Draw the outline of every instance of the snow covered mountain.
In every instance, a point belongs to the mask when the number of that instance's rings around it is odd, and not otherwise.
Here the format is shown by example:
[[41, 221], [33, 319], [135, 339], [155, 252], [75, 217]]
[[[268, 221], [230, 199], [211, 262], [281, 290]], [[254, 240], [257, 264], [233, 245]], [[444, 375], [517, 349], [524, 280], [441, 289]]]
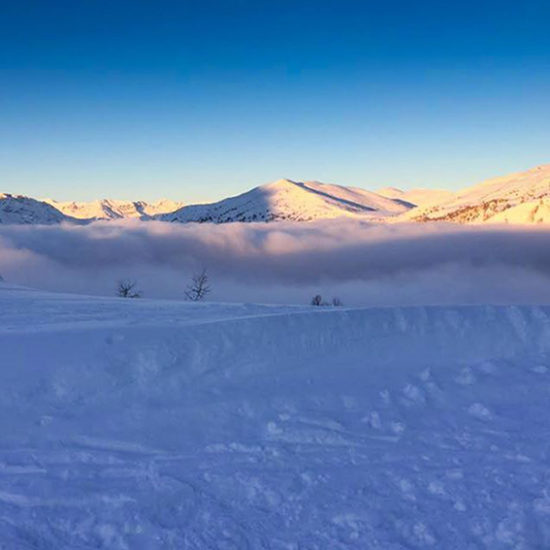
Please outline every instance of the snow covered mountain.
[[550, 165], [544, 165], [525, 171], [491, 179], [460, 191], [450, 199], [437, 204], [424, 206], [407, 213], [404, 217], [416, 221], [431, 221], [440, 220], [461, 223], [512, 223], [517, 224], [546, 223], [550, 222]]
[[52, 224], [59, 223], [63, 221], [75, 221], [74, 219], [66, 215], [50, 204], [46, 202], [23, 196], [4, 193], [0, 193], [0, 224]]
[[85, 223], [97, 220], [106, 220], [128, 218], [152, 219], [153, 217], [163, 213], [170, 212], [182, 207], [183, 203], [164, 199], [154, 203], [149, 203], [142, 201], [125, 201], [105, 199], [89, 202], [61, 202], [50, 199], [39, 200], [21, 195], [15, 195], [7, 193], [0, 193], [0, 224], [54, 224], [63, 222], [80, 223]]
[[326, 184], [315, 182], [295, 182], [285, 178], [272, 183], [257, 187], [245, 193], [213, 203], [186, 206], [172, 213], [161, 215], [156, 218], [166, 221], [177, 222], [211, 222], [215, 223], [288, 220], [293, 221], [308, 221], [325, 218], [334, 218], [343, 216], [366, 217], [373, 219], [398, 215], [410, 209], [411, 205], [399, 200], [390, 199], [369, 191], [357, 188]]
[[216, 223], [289, 220], [299, 222], [342, 217], [355, 217], [377, 222], [446, 221], [461, 223], [504, 223], [517, 224], [550, 223], [550, 165], [542, 165], [527, 171], [491, 179], [456, 193], [447, 190], [417, 189], [406, 191], [392, 187], [386, 187], [374, 192], [358, 188], [320, 183], [315, 181], [301, 182], [283, 179], [257, 187], [247, 192], [212, 203], [183, 206], [183, 203], [164, 199], [155, 203], [106, 199], [89, 202], [61, 202], [50, 199], [38, 200], [18, 195], [0, 194], [0, 223], [33, 224], [50, 224], [65, 221], [76, 223], [127, 218], [153, 219], [172, 222], [211, 222]]
[[90, 202], [59, 202], [52, 199], [43, 200], [63, 213], [74, 218], [86, 220], [133, 218], [150, 218], [156, 215], [174, 211], [182, 207], [184, 203], [163, 199], [155, 203], [149, 203], [142, 201], [127, 201], [107, 199], [103, 199]]
[[408, 190], [403, 190], [393, 187], [386, 187], [378, 190], [375, 192], [378, 194], [388, 198], [400, 200], [411, 204], [415, 206], [427, 206], [425, 205], [440, 203], [451, 199], [455, 195], [452, 191], [441, 189], [434, 189], [420, 188]]

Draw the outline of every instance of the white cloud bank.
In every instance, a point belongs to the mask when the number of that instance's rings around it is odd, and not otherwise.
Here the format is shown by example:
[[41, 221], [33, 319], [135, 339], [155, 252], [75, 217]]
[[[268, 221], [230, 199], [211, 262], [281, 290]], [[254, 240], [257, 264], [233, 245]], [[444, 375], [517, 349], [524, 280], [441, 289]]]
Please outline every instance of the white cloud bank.
[[213, 290], [211, 300], [307, 303], [314, 293], [321, 292], [327, 299], [337, 295], [348, 305], [412, 305], [484, 303], [550, 303], [550, 231], [543, 228], [483, 227], [452, 226], [443, 224], [375, 225], [353, 220], [332, 220], [312, 223], [240, 224], [171, 224], [159, 222], [99, 222], [85, 226], [0, 226], [0, 273], [10, 282], [50, 290], [110, 295], [119, 278], [135, 278], [146, 297], [181, 299], [190, 273], [205, 266], [210, 273]]

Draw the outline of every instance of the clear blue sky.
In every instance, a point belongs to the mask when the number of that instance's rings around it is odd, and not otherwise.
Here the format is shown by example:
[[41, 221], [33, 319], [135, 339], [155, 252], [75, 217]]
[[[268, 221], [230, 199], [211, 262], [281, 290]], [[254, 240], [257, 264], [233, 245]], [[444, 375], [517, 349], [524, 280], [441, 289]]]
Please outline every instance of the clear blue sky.
[[311, 179], [373, 188], [386, 185], [458, 188], [484, 178], [550, 162], [550, 3], [546, 1], [349, 1], [220, 1], [4, 0], [0, 5], [0, 191], [82, 200], [103, 197], [152, 199], [162, 196], [190, 201], [222, 197], [280, 177]]

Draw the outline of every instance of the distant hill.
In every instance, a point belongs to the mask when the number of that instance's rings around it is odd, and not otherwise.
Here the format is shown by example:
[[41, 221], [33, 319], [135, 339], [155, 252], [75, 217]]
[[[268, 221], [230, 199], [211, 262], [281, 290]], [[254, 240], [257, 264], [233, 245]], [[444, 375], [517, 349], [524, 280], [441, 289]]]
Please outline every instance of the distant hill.
[[491, 179], [458, 192], [449, 200], [410, 211], [404, 217], [416, 221], [448, 221], [458, 223], [512, 223], [519, 224], [546, 223], [550, 222], [550, 165], [543, 165], [529, 170]]
[[406, 191], [393, 187], [386, 187], [374, 192], [358, 188], [310, 181], [302, 182], [283, 179], [254, 188], [244, 193], [215, 202], [184, 206], [181, 202], [162, 200], [154, 203], [105, 199], [88, 202], [61, 202], [51, 199], [39, 200], [20, 195], [0, 194], [0, 224], [51, 224], [63, 222], [86, 223], [98, 220], [111, 220], [131, 218], [185, 223], [190, 222], [206, 223], [293, 221], [303, 222], [342, 217], [352, 217], [377, 222], [415, 222], [446, 221], [456, 223], [502, 223], [519, 224], [550, 223], [550, 165], [542, 165], [529, 170], [491, 179], [458, 192], [429, 189], [414, 189]]
[[54, 224], [66, 221], [76, 221], [48, 203], [20, 195], [14, 195], [6, 193], [0, 193], [0, 224]]
[[440, 203], [447, 200], [449, 200], [455, 195], [452, 191], [440, 189], [427, 189], [423, 188], [413, 189], [405, 191], [394, 187], [386, 187], [376, 190], [378, 194], [388, 198], [400, 200], [408, 203], [414, 206], [425, 206], [431, 204]]
[[65, 214], [78, 219], [87, 220], [134, 218], [149, 218], [159, 214], [174, 211], [182, 207], [184, 203], [164, 199], [154, 203], [148, 203], [144, 201], [124, 201], [120, 200], [104, 199], [88, 202], [61, 202], [50, 199], [43, 200]]
[[327, 218], [335, 218], [343, 216], [364, 217], [372, 219], [398, 215], [409, 210], [411, 206], [401, 201], [387, 198], [373, 192], [357, 188], [311, 182], [296, 182], [286, 179], [282, 179], [275, 182], [255, 188], [237, 196], [228, 198], [215, 203], [186, 206], [174, 212], [158, 216], [158, 219], [174, 222], [212, 222], [216, 223], [287, 220], [296, 221], [308, 221]]

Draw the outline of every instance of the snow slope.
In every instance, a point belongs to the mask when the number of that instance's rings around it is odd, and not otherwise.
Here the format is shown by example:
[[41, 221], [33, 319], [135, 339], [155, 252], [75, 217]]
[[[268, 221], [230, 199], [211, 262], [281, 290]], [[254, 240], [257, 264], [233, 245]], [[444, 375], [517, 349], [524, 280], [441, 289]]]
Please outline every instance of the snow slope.
[[415, 206], [424, 206], [450, 200], [454, 194], [452, 191], [441, 189], [432, 189], [422, 188], [407, 190], [403, 190], [393, 187], [387, 187], [376, 190], [376, 193], [388, 198], [400, 200], [411, 204]]
[[202, 549], [206, 548], [265, 549], [546, 548], [550, 546], [550, 502], [548, 397], [550, 389], [550, 309], [539, 307], [491, 307], [350, 309], [207, 304], [93, 298], [48, 294], [4, 285], [0, 286], [0, 412], [2, 436], [0, 451], [0, 539], [4, 548]]
[[0, 224], [52, 224], [59, 223], [63, 221], [74, 221], [73, 219], [59, 211], [48, 203], [20, 195], [15, 195], [4, 193], [0, 193]]
[[88, 202], [61, 202], [50, 199], [43, 200], [63, 213], [74, 218], [86, 220], [103, 219], [140, 218], [148, 219], [156, 215], [174, 211], [182, 207], [184, 203], [163, 199], [155, 203], [149, 203], [142, 201], [124, 201], [120, 200], [104, 199]]
[[[544, 205], [546, 200], [550, 199], [550, 165], [543, 165], [526, 171], [505, 176], [491, 179], [459, 192], [450, 200], [444, 201], [438, 204], [416, 209], [403, 217], [419, 221], [443, 220], [464, 223], [481, 223], [489, 221], [505, 221], [509, 223], [523, 223], [546, 222], [548, 218], [544, 211]], [[542, 200], [542, 208], [541, 215], [537, 215], [538, 206]]]
[[522, 225], [536, 223], [550, 223], [550, 196], [532, 201], [525, 202], [509, 208], [490, 217], [487, 221], [489, 223], [497, 223], [520, 224]]
[[274, 221], [278, 220], [307, 221], [325, 218], [335, 218], [343, 216], [359, 216], [371, 218], [382, 218], [399, 214], [408, 210], [411, 206], [365, 190], [315, 182], [295, 182], [283, 179], [253, 189], [243, 194], [214, 203], [186, 206], [172, 213], [158, 216], [161, 220], [175, 222], [211, 222], [220, 223], [240, 221]]

